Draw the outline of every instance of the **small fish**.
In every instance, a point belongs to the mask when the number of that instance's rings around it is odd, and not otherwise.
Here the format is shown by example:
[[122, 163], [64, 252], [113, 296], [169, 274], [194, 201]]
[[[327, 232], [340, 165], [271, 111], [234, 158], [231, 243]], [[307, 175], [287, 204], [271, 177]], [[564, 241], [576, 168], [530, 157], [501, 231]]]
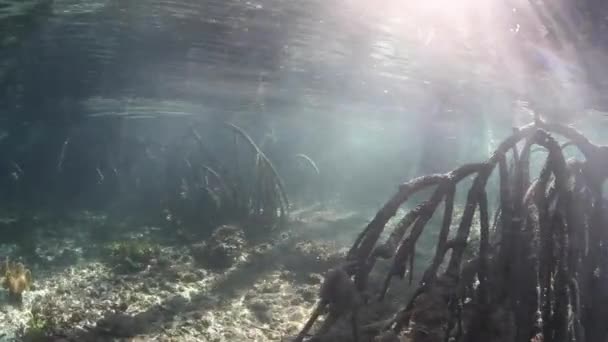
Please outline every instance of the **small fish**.
[[24, 173], [22, 169], [15, 161], [11, 161], [12, 166], [14, 167], [15, 171], [22, 175]]
[[184, 161], [185, 165], [190, 169], [192, 169], [192, 165], [190, 161], [186, 156], [184, 159]]
[[181, 180], [180, 189], [181, 190], [179, 194], [182, 199], [187, 199], [188, 197], [189, 187], [187, 182], [186, 179], [182, 178]]
[[153, 153], [149, 147], [146, 147], [144, 152], [146, 157], [150, 160], [155, 160], [158, 158]]
[[13, 168], [13, 170], [10, 174], [11, 178], [13, 178], [14, 181], [18, 181], [23, 175], [24, 173], [22, 169], [15, 161], [11, 161], [11, 164]]
[[96, 183], [101, 184], [104, 182], [105, 178], [99, 167], [97, 167], [96, 170], [98, 177], [98, 182]]
[[66, 151], [70, 141], [70, 139], [68, 136], [62, 145], [58, 159], [56, 169], [58, 172], [62, 172], [63, 164], [65, 157]]

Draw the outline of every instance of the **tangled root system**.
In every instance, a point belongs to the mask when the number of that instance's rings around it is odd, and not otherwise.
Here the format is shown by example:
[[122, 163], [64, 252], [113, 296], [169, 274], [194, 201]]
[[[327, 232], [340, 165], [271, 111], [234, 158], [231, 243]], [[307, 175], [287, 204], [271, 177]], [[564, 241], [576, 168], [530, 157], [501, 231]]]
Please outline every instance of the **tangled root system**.
[[[414, 278], [414, 257], [419, 238], [438, 208], [443, 207], [443, 217], [433, 258], [422, 274], [420, 282], [410, 298], [394, 316], [384, 321], [362, 323], [368, 340], [400, 335], [406, 330], [413, 342], [476, 341], [518, 341], [594, 342], [607, 340], [608, 328], [604, 322], [608, 314], [608, 254], [602, 186], [608, 174], [608, 147], [594, 145], [583, 135], [570, 127], [545, 122], [538, 118], [533, 123], [515, 130], [485, 162], [464, 165], [448, 173], [423, 176], [400, 185], [395, 195], [389, 199], [359, 235], [352, 246], [342, 269], [329, 272], [321, 291], [319, 304], [295, 341], [328, 333], [338, 320], [356, 312], [359, 306], [342, 304], [342, 297], [358, 298], [369, 291], [368, 278], [378, 258], [390, 260], [390, 266], [380, 290], [370, 300], [383, 301], [395, 276], [403, 278], [408, 273], [410, 283]], [[433, 189], [430, 197], [408, 212], [393, 229], [384, 242], [380, 240], [389, 220], [397, 214], [399, 208], [413, 195], [425, 189]], [[456, 188], [464, 179], [472, 176], [474, 180], [469, 189], [464, 210], [456, 227], [451, 232]], [[499, 205], [492, 213], [488, 204], [488, 178], [498, 169], [498, 188]], [[545, 151], [543, 168], [534, 180], [530, 176], [530, 153], [538, 148]], [[584, 160], [566, 160], [563, 151], [567, 146], [578, 149]], [[309, 335], [314, 322], [324, 312], [328, 313], [320, 329]], [[479, 220], [479, 239], [470, 239], [474, 220]], [[357, 322], [354, 318], [353, 335], [357, 340]], [[567, 140], [561, 146], [554, 136]], [[468, 259], [465, 249], [475, 251]]]

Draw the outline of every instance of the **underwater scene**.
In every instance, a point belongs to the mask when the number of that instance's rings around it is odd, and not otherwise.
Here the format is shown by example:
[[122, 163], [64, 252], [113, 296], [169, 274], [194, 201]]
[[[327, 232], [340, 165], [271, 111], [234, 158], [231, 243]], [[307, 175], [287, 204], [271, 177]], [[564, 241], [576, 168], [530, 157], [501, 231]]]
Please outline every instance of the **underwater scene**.
[[608, 187], [608, 2], [589, 0], [0, 0], [0, 341], [156, 341], [265, 342], [608, 342]]

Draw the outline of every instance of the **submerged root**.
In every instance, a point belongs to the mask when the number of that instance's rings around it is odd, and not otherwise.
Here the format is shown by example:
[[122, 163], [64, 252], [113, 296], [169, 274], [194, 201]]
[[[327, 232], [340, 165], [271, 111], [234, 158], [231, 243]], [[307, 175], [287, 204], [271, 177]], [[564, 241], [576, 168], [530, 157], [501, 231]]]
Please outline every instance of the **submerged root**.
[[[338, 284], [348, 298], [356, 297], [350, 291], [357, 291], [359, 297], [368, 292], [368, 277], [378, 258], [393, 259], [378, 297], [383, 299], [393, 276], [403, 277], [409, 267], [410, 282], [414, 271], [413, 256], [418, 240], [440, 203], [444, 202], [443, 218], [434, 256], [427, 268], [416, 291], [390, 321], [362, 322], [363, 327], [379, 327], [376, 340], [395, 337], [408, 329], [413, 341], [529, 341], [534, 340], [592, 342], [606, 340], [608, 332], [600, 323], [608, 303], [608, 272], [604, 272], [608, 254], [604, 251], [608, 236], [600, 230], [604, 227], [602, 184], [608, 176], [608, 147], [594, 145], [580, 133], [569, 127], [544, 122], [538, 117], [534, 123], [518, 129], [502, 143], [485, 163], [466, 165], [446, 174], [420, 177], [400, 186], [398, 192], [388, 201], [359, 235], [348, 253], [347, 260], [351, 266], [333, 274], [322, 287], [320, 305], [310, 318], [304, 330], [308, 333], [314, 322], [334, 300], [327, 284]], [[387, 223], [413, 194], [427, 188], [435, 188], [430, 198], [406, 214], [383, 243], [378, 243]], [[456, 187], [468, 175], [475, 175], [460, 222], [453, 237], [449, 238]], [[358, 306], [338, 305], [339, 310], [331, 310], [322, 327], [314, 336], [327, 335], [334, 323], [350, 314], [356, 314]], [[498, 165], [500, 202], [492, 214], [488, 205], [487, 180]], [[545, 165], [535, 181], [530, 178], [530, 157], [534, 144], [544, 150]], [[585, 162], [565, 161], [563, 150], [566, 146], [577, 148], [585, 157]], [[481, 235], [478, 246], [469, 246], [471, 230], [477, 211]], [[569, 142], [560, 145], [550, 133], [564, 137]], [[473, 260], [466, 260], [465, 249], [475, 249]], [[490, 226], [490, 217], [494, 217], [494, 230]], [[517, 144], [523, 140], [524, 144], [520, 151]], [[448, 265], [438, 274], [443, 264]]]
[[[176, 152], [175, 163], [171, 164], [172, 176], [168, 211], [180, 222], [182, 217], [189, 215], [194, 217], [202, 211], [209, 212], [214, 221], [207, 224], [213, 226], [233, 221], [248, 220], [259, 227], [275, 227], [286, 221], [290, 205], [281, 176], [269, 158], [243, 129], [233, 124], [227, 123], [227, 127], [234, 133], [234, 165], [228, 165], [220, 162], [208, 149], [201, 135], [194, 128], [178, 143], [179, 151], [184, 151], [184, 145], [189, 146], [185, 154]], [[241, 140], [248, 149], [246, 154], [239, 151]]]
[[308, 165], [311, 168], [315, 175], [319, 176], [320, 174], [320, 170], [314, 160], [305, 154], [296, 154], [296, 156], [295, 157], [299, 159], [304, 161], [304, 164]]
[[281, 221], [287, 217], [287, 212], [290, 206], [289, 200], [286, 194], [284, 183], [278, 172], [271, 161], [244, 130], [233, 124], [228, 123], [227, 125], [235, 134], [235, 138], [240, 138], [250, 147], [254, 154], [254, 166], [252, 171], [253, 177], [253, 182], [250, 193], [245, 201], [250, 215], [266, 218], [272, 220], [278, 219]]

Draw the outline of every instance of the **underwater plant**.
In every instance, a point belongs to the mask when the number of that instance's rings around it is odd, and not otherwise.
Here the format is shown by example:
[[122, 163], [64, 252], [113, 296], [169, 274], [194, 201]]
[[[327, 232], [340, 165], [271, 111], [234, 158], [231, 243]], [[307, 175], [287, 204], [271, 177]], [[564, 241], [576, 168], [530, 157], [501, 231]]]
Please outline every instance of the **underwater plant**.
[[4, 278], [1, 285], [9, 292], [9, 299], [15, 303], [20, 304], [22, 301], [22, 296], [23, 292], [30, 289], [32, 284], [32, 278], [31, 271], [25, 267], [21, 262], [9, 262], [8, 257], [0, 268], [0, 273]]
[[[464, 165], [448, 173], [423, 176], [402, 184], [357, 237], [339, 271], [328, 272], [324, 284], [340, 286], [342, 290], [327, 291], [327, 285], [321, 286], [320, 301], [294, 342], [299, 342], [309, 338], [309, 332], [320, 315], [328, 315], [309, 340], [330, 340], [339, 334], [337, 321], [349, 318], [353, 340], [395, 340], [406, 331], [413, 342], [473, 341], [571, 341], [584, 342], [605, 341], [608, 333], [603, 322], [608, 312], [608, 262], [605, 205], [602, 185], [608, 177], [608, 146], [596, 146], [572, 127], [546, 122], [537, 117], [533, 123], [515, 130], [511, 136], [505, 139], [487, 161]], [[375, 321], [359, 322], [361, 306], [344, 307], [341, 293], [350, 293], [354, 287], [358, 296], [379, 302], [384, 300], [394, 277], [413, 279], [417, 243], [426, 226], [443, 202], [443, 215], [434, 255], [413, 294], [393, 316]], [[393, 229], [384, 242], [379, 242], [390, 219], [398, 213], [398, 208], [416, 193], [429, 188], [434, 190], [429, 198], [410, 210]], [[465, 207], [455, 231], [451, 233], [456, 189], [460, 182], [472, 175], [474, 180], [468, 192]], [[379, 259], [391, 260], [391, 265], [374, 299], [369, 285], [370, 274]], [[499, 207], [494, 214], [494, 225], [490, 225], [491, 213], [488, 206], [488, 179], [498, 167]], [[546, 150], [544, 166], [535, 180], [530, 175], [530, 155], [535, 144]], [[566, 160], [562, 150], [569, 145], [575, 146], [585, 158]], [[479, 222], [479, 238], [471, 236], [476, 211]], [[552, 135], [562, 136], [570, 142], [561, 145]], [[346, 308], [332, 311], [332, 307]]]
[[38, 341], [47, 341], [49, 337], [49, 333], [52, 329], [52, 320], [48, 317], [44, 315], [36, 308], [32, 308], [29, 318], [26, 324], [18, 334], [18, 337], [23, 341], [37, 342]]
[[160, 254], [160, 247], [159, 245], [146, 240], [140, 240], [130, 239], [128, 240], [115, 241], [107, 245], [105, 249], [105, 254], [107, 262], [116, 270], [122, 272], [135, 272], [143, 270], [154, 261], [157, 260]]
[[241, 256], [245, 245], [245, 235], [241, 228], [231, 225], [222, 225], [216, 229], [210, 237], [202, 243], [193, 245], [191, 249], [194, 260], [207, 267], [214, 270], [221, 270], [226, 269], [234, 265]]
[[74, 322], [66, 321], [66, 317], [74, 316], [63, 314], [55, 299], [51, 296], [44, 296], [36, 299], [28, 313], [28, 321], [18, 330], [17, 335], [19, 341], [32, 342], [55, 341], [61, 337], [65, 336], [65, 332], [69, 331], [74, 326]]

